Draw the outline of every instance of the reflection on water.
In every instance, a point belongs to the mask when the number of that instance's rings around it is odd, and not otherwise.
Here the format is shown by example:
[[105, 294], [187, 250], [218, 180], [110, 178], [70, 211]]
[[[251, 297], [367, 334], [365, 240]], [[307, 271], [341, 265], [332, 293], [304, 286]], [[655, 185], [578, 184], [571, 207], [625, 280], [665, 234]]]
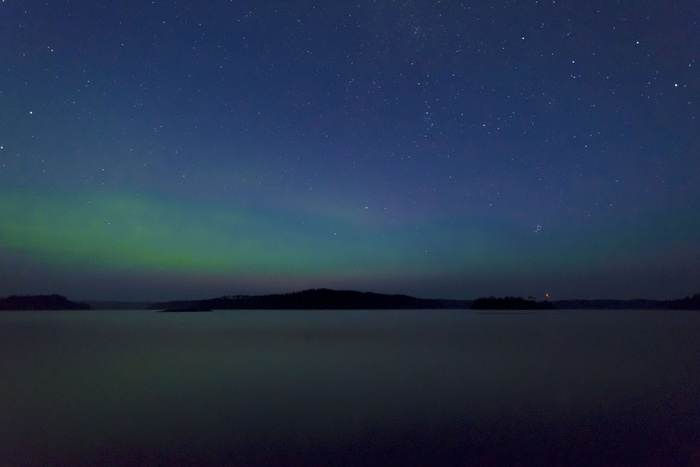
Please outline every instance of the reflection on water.
[[142, 311], [5, 312], [0, 317], [0, 465], [74, 465], [235, 464], [436, 465], [514, 463], [596, 464], [602, 461], [626, 464], [700, 463], [700, 343], [700, 312], [618, 311], [552, 311], [537, 313], [480, 313], [468, 311], [425, 310], [417, 311], [224, 311], [168, 314]]

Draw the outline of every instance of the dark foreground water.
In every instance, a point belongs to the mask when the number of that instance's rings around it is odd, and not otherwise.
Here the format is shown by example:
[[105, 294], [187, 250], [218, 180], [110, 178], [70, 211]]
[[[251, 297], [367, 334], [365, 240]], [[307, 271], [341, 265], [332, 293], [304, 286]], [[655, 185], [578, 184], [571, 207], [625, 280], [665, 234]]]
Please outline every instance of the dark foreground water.
[[423, 310], [419, 311], [216, 311], [212, 313], [162, 313], [137, 311], [0, 312], [0, 465], [537, 465], [700, 465], [700, 312], [612, 311], [491, 312]]

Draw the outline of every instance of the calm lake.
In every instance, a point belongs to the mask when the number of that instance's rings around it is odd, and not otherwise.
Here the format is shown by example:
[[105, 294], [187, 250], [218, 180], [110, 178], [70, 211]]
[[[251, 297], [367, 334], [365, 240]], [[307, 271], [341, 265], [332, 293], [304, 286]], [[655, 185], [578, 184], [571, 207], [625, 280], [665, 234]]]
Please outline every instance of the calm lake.
[[216, 311], [209, 313], [159, 313], [151, 311], [33, 311], [0, 313], [0, 465], [461, 465], [552, 465], [700, 465], [700, 311], [612, 311], [480, 312], [468, 310], [324, 311]]

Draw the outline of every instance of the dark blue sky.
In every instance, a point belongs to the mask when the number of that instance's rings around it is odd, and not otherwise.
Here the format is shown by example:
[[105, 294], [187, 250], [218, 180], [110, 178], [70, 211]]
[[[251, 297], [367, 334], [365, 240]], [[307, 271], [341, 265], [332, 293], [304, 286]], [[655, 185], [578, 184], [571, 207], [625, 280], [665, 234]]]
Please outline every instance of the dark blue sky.
[[697, 293], [700, 274], [700, 129], [698, 124], [700, 4], [693, 1], [514, 1], [430, 2], [405, 1], [315, 2], [5, 1], [0, 11], [0, 294], [59, 292], [74, 298], [162, 299], [289, 291], [314, 287], [346, 288], [448, 298], [474, 298], [481, 295], [550, 295], [554, 298], [667, 298]]

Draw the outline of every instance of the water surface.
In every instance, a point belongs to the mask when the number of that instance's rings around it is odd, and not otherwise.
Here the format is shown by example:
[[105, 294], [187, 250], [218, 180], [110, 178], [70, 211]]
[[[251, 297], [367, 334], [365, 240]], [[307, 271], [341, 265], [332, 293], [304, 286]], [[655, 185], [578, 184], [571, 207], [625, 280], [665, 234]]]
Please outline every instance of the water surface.
[[603, 311], [481, 312], [460, 310], [218, 311], [210, 313], [159, 313], [148, 311], [45, 311], [0, 313], [0, 465], [169, 465], [173, 464], [296, 465], [323, 464], [346, 465], [491, 465], [498, 463], [580, 465], [606, 463], [637, 465], [700, 463], [700, 311]]

